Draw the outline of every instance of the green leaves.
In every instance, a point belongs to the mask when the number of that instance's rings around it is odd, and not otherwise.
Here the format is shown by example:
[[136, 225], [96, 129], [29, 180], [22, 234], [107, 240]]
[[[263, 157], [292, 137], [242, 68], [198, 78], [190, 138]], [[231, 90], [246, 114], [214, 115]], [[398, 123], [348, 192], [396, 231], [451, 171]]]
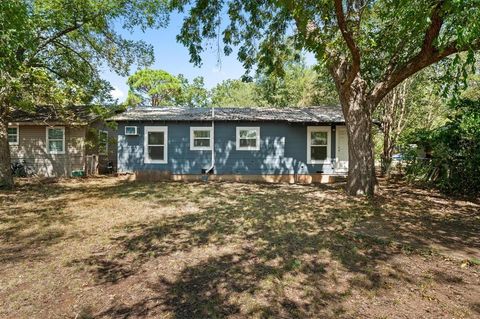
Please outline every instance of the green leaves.
[[[288, 1], [248, 0], [210, 1], [173, 1], [171, 9], [180, 11], [190, 8], [177, 39], [189, 49], [191, 61], [197, 65], [201, 63], [201, 55], [206, 45], [211, 41], [223, 40], [223, 53], [230, 54], [234, 46], [238, 47], [238, 57], [248, 71], [256, 66], [276, 72], [288, 57], [282, 48], [282, 43], [288, 38], [293, 39], [296, 47], [314, 53], [320, 64], [332, 65], [341, 61], [351, 62], [351, 56], [339, 31], [333, 1]], [[407, 66], [417, 55], [425, 44], [427, 31], [440, 21], [440, 32], [432, 34], [433, 53], [445, 51], [452, 44], [462, 50], [469, 46], [473, 49], [480, 47], [480, 0], [447, 0], [440, 2], [425, 0], [370, 0], [368, 1], [343, 1], [347, 26], [360, 50], [361, 58], [360, 73], [370, 88], [387, 77], [386, 72], [394, 72]]]
[[420, 143], [424, 145], [429, 152], [431, 158], [427, 161], [414, 161], [407, 170], [411, 177], [432, 183], [443, 191], [456, 194], [478, 195], [480, 191], [480, 102], [476, 100], [459, 99], [452, 109], [448, 121], [445, 125], [433, 130], [418, 130], [410, 134], [410, 142]]
[[175, 105], [187, 107], [205, 107], [209, 106], [209, 91], [205, 87], [204, 81], [203, 77], [195, 77], [191, 83], [181, 74], [177, 75], [181, 83], [181, 94], [176, 98]]
[[18, 0], [0, 1], [0, 70], [1, 74], [0, 81], [0, 86], [5, 87], [7, 79], [16, 76], [21, 63], [25, 58], [26, 52], [34, 46], [34, 30], [31, 30], [31, 20], [28, 14], [28, 7], [24, 1]]
[[127, 105], [136, 106], [154, 106], [152, 107], [166, 106], [205, 107], [209, 104], [209, 93], [204, 86], [204, 79], [201, 77], [194, 78], [191, 84], [183, 75], [174, 76], [165, 71], [161, 70], [144, 69], [137, 72], [128, 78], [128, 82], [130, 89], [127, 101]]
[[228, 107], [299, 107], [317, 105], [327, 105], [338, 104], [338, 97], [335, 93], [332, 82], [325, 78], [324, 74], [318, 73], [314, 68], [306, 66], [301, 58], [300, 61], [296, 61], [285, 63], [282, 67], [283, 72], [280, 76], [275, 73], [271, 73], [267, 70], [259, 69], [256, 75], [251, 82], [243, 82], [239, 80], [228, 80], [221, 83], [212, 89], [212, 102], [213, 106]]
[[129, 77], [127, 82], [130, 87], [129, 97], [127, 103], [131, 105], [137, 105], [157, 107], [160, 106], [171, 106], [175, 105], [175, 99], [180, 95], [181, 89], [181, 83], [179, 79], [165, 71], [161, 70], [144, 69], [136, 72], [136, 73]]
[[255, 84], [250, 82], [243, 82], [240, 80], [227, 80], [222, 82], [212, 89], [211, 96], [211, 101], [213, 106], [218, 107], [250, 107], [258, 105], [258, 96], [255, 90]]
[[122, 75], [127, 74], [132, 64], [142, 67], [153, 64], [153, 47], [144, 42], [124, 39], [115, 29], [114, 24], [120, 22], [128, 29], [165, 26], [167, 19], [167, 2], [162, 0], [141, 0], [135, 1], [113, 0], [46, 0], [38, 1], [18, 0], [0, 1], [0, 45], [2, 49], [0, 53], [0, 85], [3, 89], [0, 93], [0, 105], [9, 104], [17, 108], [27, 105], [50, 103], [57, 105], [109, 100], [110, 85], [100, 78], [99, 70], [105, 66]]

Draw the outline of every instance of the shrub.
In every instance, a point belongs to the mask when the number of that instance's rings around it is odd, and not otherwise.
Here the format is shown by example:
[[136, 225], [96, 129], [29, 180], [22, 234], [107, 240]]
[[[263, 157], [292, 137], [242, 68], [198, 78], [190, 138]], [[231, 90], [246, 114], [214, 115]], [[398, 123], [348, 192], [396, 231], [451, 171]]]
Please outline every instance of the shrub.
[[427, 155], [425, 159], [419, 159], [414, 156], [407, 159], [406, 175], [408, 179], [429, 183], [445, 192], [468, 195], [480, 195], [480, 101], [462, 100], [452, 109], [452, 113], [447, 124], [437, 129], [430, 131], [423, 130], [414, 132], [405, 138], [403, 142], [406, 145], [413, 143], [425, 148]]

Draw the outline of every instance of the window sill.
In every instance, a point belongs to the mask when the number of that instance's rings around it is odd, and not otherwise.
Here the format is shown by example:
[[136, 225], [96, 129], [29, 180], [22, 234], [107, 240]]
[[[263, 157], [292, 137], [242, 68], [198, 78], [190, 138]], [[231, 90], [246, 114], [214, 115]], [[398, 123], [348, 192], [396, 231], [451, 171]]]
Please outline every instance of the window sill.
[[212, 151], [212, 148], [200, 148], [196, 147], [198, 148], [190, 148], [191, 151]]
[[239, 151], [258, 151], [261, 149], [259, 148], [238, 148], [237, 146], [236, 150]]
[[314, 165], [320, 165], [331, 164], [331, 160], [329, 159], [321, 161], [319, 160], [313, 160], [307, 161], [307, 164]]
[[144, 160], [144, 164], [168, 164], [168, 161], [164, 160]]

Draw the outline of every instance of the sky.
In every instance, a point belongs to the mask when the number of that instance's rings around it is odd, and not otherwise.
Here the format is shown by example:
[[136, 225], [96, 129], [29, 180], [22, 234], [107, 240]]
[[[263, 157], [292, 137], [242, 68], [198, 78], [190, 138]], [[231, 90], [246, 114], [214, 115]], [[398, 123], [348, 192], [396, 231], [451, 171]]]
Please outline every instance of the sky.
[[[176, 14], [171, 16], [170, 22], [167, 28], [152, 30], [148, 30], [144, 33], [138, 30], [132, 34], [118, 26], [117, 31], [123, 36], [128, 39], [139, 40], [143, 40], [152, 45], [154, 49], [155, 63], [150, 68], [164, 70], [174, 75], [182, 74], [190, 80], [198, 76], [202, 76], [205, 82], [205, 86], [209, 89], [226, 79], [237, 79], [243, 75], [245, 71], [241, 63], [237, 59], [235, 51], [229, 57], [222, 55], [220, 65], [218, 62], [218, 56], [216, 48], [209, 48], [204, 51], [202, 55], [203, 63], [201, 67], [196, 67], [188, 61], [190, 59], [187, 48], [176, 42], [176, 36], [179, 32], [182, 24], [182, 15]], [[110, 82], [113, 87], [112, 96], [120, 102], [124, 101], [128, 92], [127, 77], [122, 77], [105, 68], [102, 73], [102, 77]], [[133, 68], [130, 73], [134, 73], [137, 69]]]

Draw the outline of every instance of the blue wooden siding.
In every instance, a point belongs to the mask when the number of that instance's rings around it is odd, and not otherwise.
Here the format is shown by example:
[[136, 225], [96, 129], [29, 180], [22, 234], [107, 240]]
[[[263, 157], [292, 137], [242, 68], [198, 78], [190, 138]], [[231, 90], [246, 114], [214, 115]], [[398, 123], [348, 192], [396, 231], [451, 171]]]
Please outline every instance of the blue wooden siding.
[[[273, 174], [277, 175], [286, 174], [333, 173], [333, 164], [307, 164], [307, 125], [276, 122], [216, 122], [214, 131], [215, 143], [215, 174], [236, 174], [240, 175]], [[118, 172], [131, 172], [145, 170], [151, 170], [168, 171], [174, 174], [200, 174], [202, 170], [211, 167], [211, 151], [190, 151], [190, 126], [211, 126], [210, 122], [153, 122], [149, 123], [131, 122], [121, 122], [118, 126]], [[144, 164], [144, 126], [168, 126], [168, 164]], [[260, 150], [256, 151], [236, 150], [236, 126], [260, 127]], [[124, 136], [124, 129], [126, 125], [134, 125], [138, 127], [138, 136]], [[331, 137], [331, 158], [335, 158], [335, 133], [334, 126], [332, 126]]]

